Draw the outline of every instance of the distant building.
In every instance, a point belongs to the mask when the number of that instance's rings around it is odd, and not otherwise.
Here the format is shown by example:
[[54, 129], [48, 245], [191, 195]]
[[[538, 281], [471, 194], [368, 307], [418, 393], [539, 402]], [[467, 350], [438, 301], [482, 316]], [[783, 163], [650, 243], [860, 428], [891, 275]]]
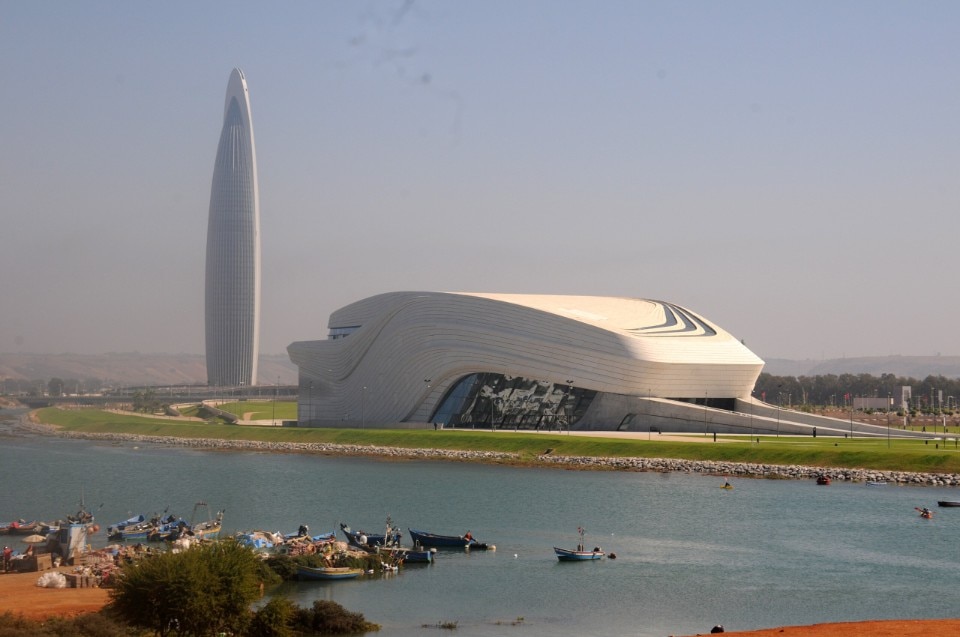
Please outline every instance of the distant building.
[[299, 421], [304, 426], [426, 426], [548, 429], [649, 430], [700, 430], [709, 426], [712, 431], [753, 431], [753, 425], [773, 428], [775, 408], [758, 405], [754, 424], [751, 394], [764, 362], [729, 333], [690, 310], [671, 303], [635, 298], [578, 296], [420, 292], [396, 292], [374, 296], [339, 309], [330, 316], [328, 339], [293, 343], [287, 348], [292, 361], [299, 366]]
[[205, 311], [206, 360], [208, 383], [215, 386], [256, 385], [259, 347], [261, 267], [260, 246], [260, 212], [255, 148], [248, 88], [241, 69], [234, 69], [230, 75], [226, 95], [223, 124], [214, 167], [209, 211], [206, 254]]

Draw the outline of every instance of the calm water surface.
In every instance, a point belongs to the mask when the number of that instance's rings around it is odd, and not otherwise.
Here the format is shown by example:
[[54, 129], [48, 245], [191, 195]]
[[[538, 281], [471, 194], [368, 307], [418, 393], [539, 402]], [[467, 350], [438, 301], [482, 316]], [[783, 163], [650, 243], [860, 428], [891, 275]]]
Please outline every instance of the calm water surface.
[[[332, 583], [288, 583], [278, 591], [304, 606], [319, 598], [333, 600], [383, 626], [382, 636], [437, 635], [437, 622], [457, 622], [456, 635], [622, 635], [657, 636], [704, 633], [717, 623], [731, 630], [861, 619], [960, 617], [960, 509], [936, 509], [934, 520], [920, 520], [913, 506], [935, 506], [938, 499], [960, 499], [957, 489], [839, 484], [819, 488], [811, 481], [734, 480], [734, 491], [720, 489], [721, 479], [687, 474], [588, 472], [429, 462], [394, 462], [321, 456], [199, 451], [127, 443], [107, 444], [32, 436], [14, 436], [0, 423], [0, 519], [54, 519], [74, 511], [82, 493], [102, 527], [138, 513], [169, 510], [188, 518], [197, 499], [226, 511], [224, 532], [257, 529], [291, 532], [305, 522], [313, 533], [335, 530], [339, 521], [368, 530], [381, 529], [388, 513], [399, 526], [456, 534], [471, 530], [476, 538], [497, 545], [496, 552], [441, 552], [434, 565], [409, 565], [397, 575]], [[552, 546], [574, 547], [578, 525], [587, 528], [587, 543], [617, 553], [617, 560], [562, 565], [553, 557]]]

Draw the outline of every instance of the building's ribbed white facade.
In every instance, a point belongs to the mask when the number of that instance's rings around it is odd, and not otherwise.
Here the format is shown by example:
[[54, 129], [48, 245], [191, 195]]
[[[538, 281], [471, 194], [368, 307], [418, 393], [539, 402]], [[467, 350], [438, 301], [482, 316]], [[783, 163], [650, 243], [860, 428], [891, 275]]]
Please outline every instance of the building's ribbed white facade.
[[300, 422], [317, 426], [382, 426], [400, 423], [439, 423], [450, 426], [629, 428], [629, 416], [636, 411], [634, 399], [667, 399], [716, 406], [749, 398], [764, 362], [728, 333], [689, 310], [669, 303], [642, 299], [601, 297], [420, 292], [398, 292], [369, 297], [332, 313], [328, 340], [292, 343], [287, 349], [300, 374]]
[[212, 181], [207, 237], [205, 311], [206, 357], [209, 385], [256, 385], [259, 343], [260, 303], [260, 215], [256, 157], [249, 96], [246, 80], [240, 68], [231, 72], [226, 95], [223, 126], [219, 142]]

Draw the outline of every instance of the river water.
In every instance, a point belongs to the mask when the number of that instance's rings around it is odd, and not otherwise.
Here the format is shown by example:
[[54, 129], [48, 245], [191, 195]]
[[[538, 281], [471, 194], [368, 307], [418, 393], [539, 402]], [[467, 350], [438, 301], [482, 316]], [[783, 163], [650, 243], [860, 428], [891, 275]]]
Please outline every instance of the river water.
[[[338, 521], [371, 531], [382, 528], [387, 514], [400, 526], [451, 534], [471, 533], [498, 548], [488, 552], [441, 551], [433, 565], [411, 565], [395, 575], [339, 582], [286, 583], [278, 591], [304, 607], [319, 598], [333, 600], [383, 626], [384, 636], [438, 635], [437, 623], [457, 622], [456, 635], [635, 635], [643, 637], [705, 633], [718, 623], [730, 630], [865, 619], [957, 617], [960, 611], [960, 509], [936, 509], [937, 499], [960, 499], [957, 489], [833, 483], [825, 488], [808, 481], [737, 479], [731, 492], [720, 488], [723, 479], [689, 474], [599, 472], [245, 452], [210, 452], [132, 443], [104, 443], [31, 435], [11, 435], [13, 428], [0, 423], [0, 519], [56, 519], [74, 511], [82, 495], [102, 527], [135, 514], [168, 510], [188, 518], [198, 499], [226, 512], [224, 531], [262, 529], [292, 533], [303, 522], [315, 533], [338, 530]], [[617, 559], [586, 563], [558, 563], [551, 547], [575, 547], [578, 525], [586, 528], [588, 545], [616, 553]], [[935, 508], [933, 520], [919, 519], [914, 506]]]

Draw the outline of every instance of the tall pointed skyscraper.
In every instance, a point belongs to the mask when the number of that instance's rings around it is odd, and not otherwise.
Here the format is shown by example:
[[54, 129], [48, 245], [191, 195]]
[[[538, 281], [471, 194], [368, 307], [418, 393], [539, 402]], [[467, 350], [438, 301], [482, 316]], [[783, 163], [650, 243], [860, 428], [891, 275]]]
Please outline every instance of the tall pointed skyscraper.
[[215, 386], [256, 385], [259, 347], [261, 263], [260, 254], [260, 213], [256, 157], [248, 88], [242, 70], [233, 69], [227, 87], [223, 124], [213, 174], [207, 237], [205, 293], [206, 354], [208, 384]]

